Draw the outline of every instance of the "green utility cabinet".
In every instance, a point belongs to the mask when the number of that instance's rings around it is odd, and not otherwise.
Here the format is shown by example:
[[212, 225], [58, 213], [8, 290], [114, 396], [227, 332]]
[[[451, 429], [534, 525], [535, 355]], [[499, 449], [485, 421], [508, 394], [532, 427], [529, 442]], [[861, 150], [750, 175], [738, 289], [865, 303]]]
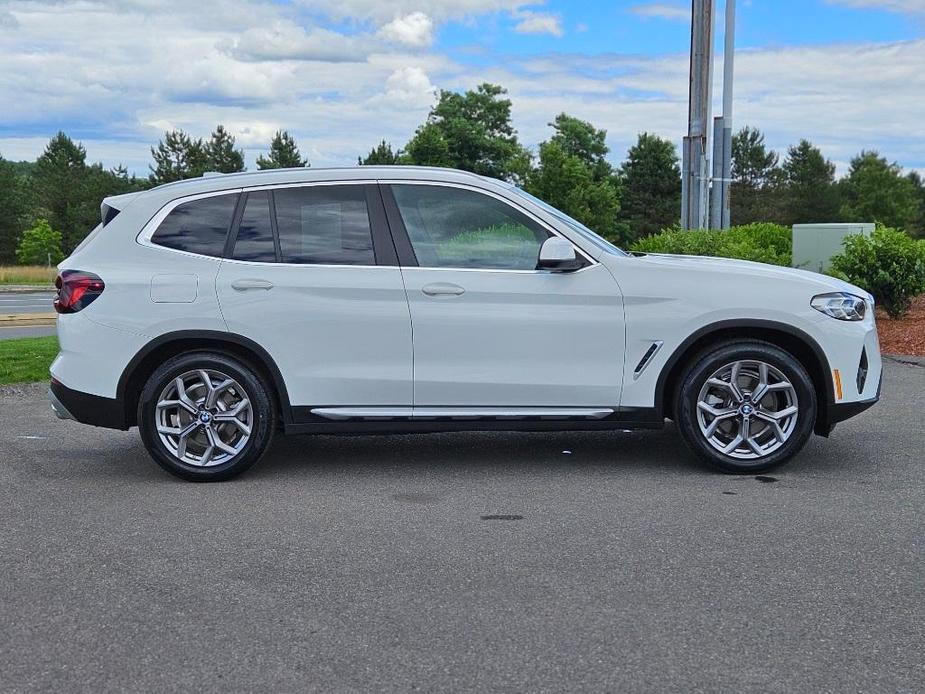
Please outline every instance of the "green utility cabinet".
[[858, 234], [869, 235], [875, 228], [874, 223], [816, 223], [792, 225], [793, 253], [791, 266], [823, 273], [829, 269], [831, 257], [843, 251], [842, 242], [845, 236]]

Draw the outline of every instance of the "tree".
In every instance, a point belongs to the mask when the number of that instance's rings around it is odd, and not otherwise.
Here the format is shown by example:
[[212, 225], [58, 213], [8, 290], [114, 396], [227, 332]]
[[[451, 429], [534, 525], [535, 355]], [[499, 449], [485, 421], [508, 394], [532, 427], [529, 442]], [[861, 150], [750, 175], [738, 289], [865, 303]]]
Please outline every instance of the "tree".
[[208, 170], [223, 173], [232, 173], [245, 171], [243, 151], [235, 149], [235, 138], [220, 123], [212, 133], [210, 139], [205, 145], [205, 152], [208, 164]]
[[150, 181], [156, 185], [201, 176], [208, 168], [209, 163], [205, 146], [201, 139], [194, 140], [180, 129], [166, 132], [163, 140], [159, 141], [158, 146], [150, 148], [155, 165], [149, 167], [151, 170]]
[[268, 157], [262, 155], [257, 158], [257, 168], [260, 170], [286, 168], [296, 168], [305, 167], [310, 165], [307, 159], [303, 159], [294, 139], [286, 130], [277, 130], [271, 142]]
[[790, 147], [782, 168], [782, 176], [785, 199], [783, 205], [783, 222], [788, 225], [804, 223], [835, 221], [839, 218], [839, 194], [834, 182], [835, 165], [824, 158], [820, 150], [812, 145], [809, 141], [802, 139], [798, 146]]
[[67, 255], [99, 222], [99, 178], [102, 173], [101, 165], [87, 166], [86, 161], [86, 152], [82, 144], [76, 143], [60, 131], [50, 140], [43, 153], [38, 159], [31, 179], [37, 216], [45, 217], [52, 227], [62, 234], [62, 248]]
[[533, 194], [570, 215], [604, 236], [616, 241], [622, 241], [616, 219], [620, 206], [618, 190], [618, 181], [605, 157], [609, 150], [605, 143], [606, 131], [595, 129], [591, 124], [561, 113], [551, 125], [556, 130], [550, 140], [541, 144], [539, 150], [539, 165], [527, 177], [527, 190]]
[[376, 147], [370, 150], [369, 154], [365, 157], [358, 157], [358, 165], [394, 165], [399, 163], [402, 157], [402, 151], [394, 152], [392, 146], [383, 139]]
[[594, 128], [590, 123], [568, 115], [561, 112], [550, 125], [556, 130], [550, 141], [559, 145], [566, 154], [577, 157], [591, 169], [595, 179], [599, 181], [613, 174], [613, 168], [606, 158], [610, 148], [606, 145], [606, 130]]
[[675, 146], [670, 141], [645, 132], [639, 135], [637, 143], [629, 149], [627, 158], [620, 168], [622, 195], [619, 219], [627, 225], [629, 240], [647, 236], [679, 223], [681, 202], [681, 178]]
[[62, 251], [62, 234], [52, 229], [47, 220], [43, 219], [38, 219], [33, 227], [23, 232], [22, 237], [16, 250], [16, 256], [19, 263], [25, 265], [49, 265], [56, 264], [64, 258]]
[[16, 260], [15, 253], [20, 232], [23, 227], [23, 218], [27, 208], [26, 187], [23, 183], [22, 177], [17, 174], [17, 169], [12, 163], [7, 161], [0, 156], [0, 264], [13, 264]]
[[919, 201], [916, 188], [912, 180], [902, 175], [902, 169], [898, 164], [889, 162], [874, 151], [863, 151], [852, 159], [848, 174], [840, 183], [842, 200], [841, 215], [845, 221], [868, 222], [875, 221], [892, 228], [911, 228], [915, 222], [919, 212]]
[[418, 128], [414, 136], [405, 148], [409, 164], [449, 167], [461, 168], [451, 155], [449, 145], [440, 127], [433, 123], [428, 122]]
[[779, 206], [779, 187], [780, 180], [779, 157], [777, 153], [766, 148], [763, 134], [757, 129], [746, 126], [732, 137], [732, 182], [730, 186], [731, 223], [738, 225], [778, 219], [780, 215]]
[[910, 231], [916, 236], [925, 237], [925, 182], [920, 174], [916, 171], [911, 171], [907, 176], [915, 191], [918, 204], [918, 213]]
[[442, 90], [425, 124], [418, 128], [414, 136], [404, 149], [408, 156], [409, 163], [423, 165], [449, 166], [492, 177], [515, 181], [521, 181], [528, 172], [529, 156], [517, 140], [516, 133], [511, 123], [511, 101], [501, 97], [507, 92], [501, 86], [485, 83], [463, 94]]

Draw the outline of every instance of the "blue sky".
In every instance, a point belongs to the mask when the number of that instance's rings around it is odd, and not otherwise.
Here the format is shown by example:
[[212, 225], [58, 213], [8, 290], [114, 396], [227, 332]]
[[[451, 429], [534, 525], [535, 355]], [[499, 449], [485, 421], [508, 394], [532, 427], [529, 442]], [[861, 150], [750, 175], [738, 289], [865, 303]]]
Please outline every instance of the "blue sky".
[[[236, 135], [250, 166], [278, 127], [289, 129], [314, 165], [349, 165], [383, 137], [400, 147], [424, 118], [438, 88], [464, 90], [488, 80], [509, 88], [515, 123], [523, 142], [533, 148], [549, 135], [548, 123], [563, 110], [607, 129], [614, 162], [620, 161], [640, 130], [648, 130], [680, 142], [685, 126], [690, 3], [677, 0], [519, 2], [515, 0], [181, 0], [0, 0], [0, 154], [9, 159], [34, 158], [59, 128], [84, 142], [90, 158], [146, 174], [150, 147], [169, 128], [180, 127], [200, 137], [221, 121]], [[770, 145], [781, 150], [805, 137], [818, 144], [843, 172], [854, 153], [872, 147], [909, 168], [925, 169], [925, 0], [738, 0], [735, 125], [751, 124], [765, 131]], [[723, 1], [717, 0], [717, 60], [721, 50]]]

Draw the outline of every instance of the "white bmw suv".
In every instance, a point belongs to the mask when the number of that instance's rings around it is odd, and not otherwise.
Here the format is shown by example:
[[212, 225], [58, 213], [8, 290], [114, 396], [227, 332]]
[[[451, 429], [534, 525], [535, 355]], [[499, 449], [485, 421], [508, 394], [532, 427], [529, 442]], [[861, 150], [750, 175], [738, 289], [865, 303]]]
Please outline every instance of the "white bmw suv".
[[92, 425], [122, 429], [137, 425], [149, 453], [165, 470], [192, 481], [227, 480], [261, 459], [275, 431], [306, 434], [425, 432], [469, 430], [593, 430], [661, 427], [672, 418], [692, 451], [725, 473], [756, 473], [780, 465], [799, 451], [813, 432], [827, 437], [836, 423], [867, 409], [880, 397], [881, 363], [871, 297], [864, 290], [823, 275], [754, 263], [710, 258], [626, 254], [561, 212], [506, 183], [454, 170], [408, 167], [360, 167], [336, 170], [300, 169], [208, 176], [104, 200], [101, 223], [59, 268], [57, 308], [60, 352], [51, 367], [51, 401], [59, 416]]

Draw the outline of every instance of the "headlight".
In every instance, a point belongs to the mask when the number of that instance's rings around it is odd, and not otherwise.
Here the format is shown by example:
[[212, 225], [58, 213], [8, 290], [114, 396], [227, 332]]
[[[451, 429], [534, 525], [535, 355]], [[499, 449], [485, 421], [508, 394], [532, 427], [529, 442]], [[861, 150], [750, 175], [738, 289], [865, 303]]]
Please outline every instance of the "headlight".
[[845, 292], [834, 292], [815, 296], [811, 302], [811, 306], [817, 310], [839, 320], [850, 321], [860, 321], [864, 319], [867, 309], [867, 304], [863, 298]]

